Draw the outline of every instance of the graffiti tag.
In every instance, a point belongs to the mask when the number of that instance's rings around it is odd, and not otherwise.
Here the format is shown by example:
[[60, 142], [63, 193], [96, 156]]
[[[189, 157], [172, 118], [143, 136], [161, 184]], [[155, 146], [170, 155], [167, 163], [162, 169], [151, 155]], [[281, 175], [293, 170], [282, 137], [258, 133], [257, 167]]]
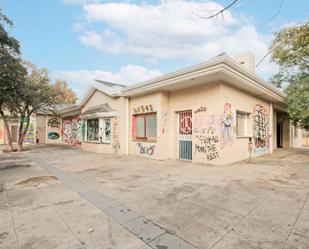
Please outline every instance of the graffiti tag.
[[56, 118], [51, 118], [50, 120], [49, 118], [48, 125], [49, 126], [55, 128], [60, 128], [60, 123], [58, 119]]
[[151, 156], [155, 153], [154, 152], [155, 146], [151, 146], [147, 147], [142, 145], [141, 143], [137, 143], [138, 146], [140, 150], [140, 154], [145, 154]]
[[195, 114], [203, 112], [206, 112], [207, 111], [207, 107], [202, 106], [198, 108], [194, 111], [194, 115]]
[[134, 113], [137, 114], [146, 113], [153, 112], [153, 107], [150, 103], [150, 105], [142, 105], [138, 107], [133, 109]]

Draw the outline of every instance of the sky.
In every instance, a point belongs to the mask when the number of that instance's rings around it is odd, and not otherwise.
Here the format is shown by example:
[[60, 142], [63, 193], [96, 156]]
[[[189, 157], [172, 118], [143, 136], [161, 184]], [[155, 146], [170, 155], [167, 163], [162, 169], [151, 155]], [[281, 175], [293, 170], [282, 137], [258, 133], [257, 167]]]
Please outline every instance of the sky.
[[[14, 24], [13, 28], [9, 28], [10, 34], [20, 41], [23, 60], [29, 60], [39, 67], [43, 67], [48, 69], [53, 80], [60, 79], [66, 80], [74, 91], [81, 96], [93, 79], [98, 79], [128, 85], [149, 79], [186, 67], [205, 61], [223, 52], [232, 57], [243, 52], [250, 51], [255, 55], [256, 63], [267, 53], [274, 32], [278, 32], [284, 27], [295, 24], [299, 24], [309, 20], [309, 0], [240, 0], [222, 15], [209, 19], [207, 17], [228, 5], [232, 0], [203, 1], [199, 0], [184, 1], [180, 0], [143, 1], [133, 0], [117, 1], [85, 0], [0, 0], [0, 7], [5, 14], [10, 17]], [[256, 73], [266, 80], [279, 69], [268, 57], [256, 69]]]

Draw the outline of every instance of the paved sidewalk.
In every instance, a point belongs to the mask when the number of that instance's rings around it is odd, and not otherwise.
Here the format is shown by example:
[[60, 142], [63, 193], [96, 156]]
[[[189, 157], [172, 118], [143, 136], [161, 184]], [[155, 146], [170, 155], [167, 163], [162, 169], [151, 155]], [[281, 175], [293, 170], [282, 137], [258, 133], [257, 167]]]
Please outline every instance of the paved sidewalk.
[[78, 149], [58, 146], [47, 146], [22, 153], [4, 154], [0, 159], [0, 248], [46, 249], [51, 248], [75, 249], [86, 248], [115, 249], [174, 249], [182, 248], [215, 249], [228, 248], [247, 249], [253, 248], [304, 249], [309, 248], [309, 150], [278, 150], [274, 155], [257, 158], [251, 161], [220, 167], [216, 167], [173, 161], [156, 161], [133, 157], [117, 157], [83, 152]]

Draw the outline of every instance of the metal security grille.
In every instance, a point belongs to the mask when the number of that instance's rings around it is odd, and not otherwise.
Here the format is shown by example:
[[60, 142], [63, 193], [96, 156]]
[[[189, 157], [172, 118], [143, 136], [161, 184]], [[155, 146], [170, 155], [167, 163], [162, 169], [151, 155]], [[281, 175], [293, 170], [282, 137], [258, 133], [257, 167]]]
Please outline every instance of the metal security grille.
[[179, 129], [178, 133], [179, 149], [179, 159], [184, 160], [192, 160], [192, 111], [184, 111], [178, 113], [179, 119]]

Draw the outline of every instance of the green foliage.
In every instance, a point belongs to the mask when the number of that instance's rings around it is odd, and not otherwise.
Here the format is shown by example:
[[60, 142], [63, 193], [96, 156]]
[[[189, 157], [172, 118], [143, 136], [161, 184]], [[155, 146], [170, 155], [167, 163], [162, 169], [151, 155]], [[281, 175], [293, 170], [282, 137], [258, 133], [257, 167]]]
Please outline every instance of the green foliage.
[[309, 53], [309, 23], [305, 23], [298, 26], [292, 26], [284, 28], [281, 32], [275, 33], [275, 37], [270, 48], [272, 52], [272, 60], [279, 64], [279, 72], [271, 78], [271, 82], [278, 87], [286, 88], [285, 91], [288, 98], [288, 114], [293, 123], [305, 128], [309, 130]]
[[286, 92], [288, 96], [288, 112], [290, 117], [294, 124], [299, 124], [306, 129], [309, 129], [309, 75], [303, 74], [302, 74], [293, 80], [286, 89]]

